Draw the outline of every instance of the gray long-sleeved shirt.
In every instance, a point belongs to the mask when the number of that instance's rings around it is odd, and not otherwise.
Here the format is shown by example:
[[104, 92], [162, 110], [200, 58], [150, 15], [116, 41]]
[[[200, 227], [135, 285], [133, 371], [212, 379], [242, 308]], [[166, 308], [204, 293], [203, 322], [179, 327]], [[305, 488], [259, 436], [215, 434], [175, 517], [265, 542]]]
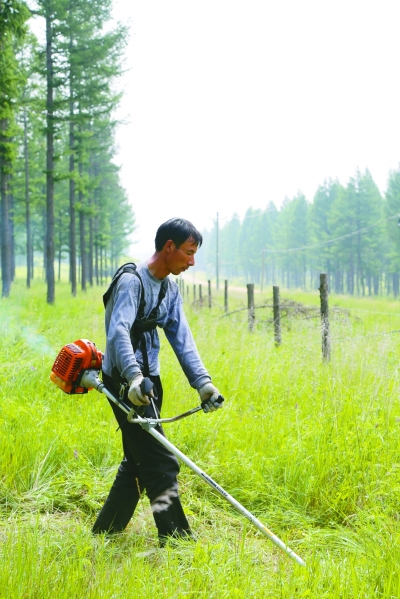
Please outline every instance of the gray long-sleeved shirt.
[[[103, 366], [103, 371], [110, 376], [115, 365], [121, 374], [129, 382], [136, 373], [142, 372], [143, 364], [143, 358], [140, 346], [134, 353], [130, 337], [130, 330], [135, 320], [140, 302], [141, 292], [140, 282], [136, 276], [125, 272], [119, 279], [106, 306], [105, 321], [107, 340]], [[164, 329], [167, 338], [172, 347], [191, 386], [197, 389], [209, 381], [210, 377], [202, 362], [184, 313], [182, 302], [178, 287], [173, 281], [168, 280], [168, 288], [165, 296], [159, 307], [157, 325]], [[143, 283], [146, 304], [145, 311], [146, 318], [157, 304], [162, 281], [152, 276], [148, 269], [146, 264], [139, 264], [136, 269]], [[145, 333], [146, 345], [151, 376], [160, 374], [160, 368], [158, 356], [160, 345], [157, 328]]]

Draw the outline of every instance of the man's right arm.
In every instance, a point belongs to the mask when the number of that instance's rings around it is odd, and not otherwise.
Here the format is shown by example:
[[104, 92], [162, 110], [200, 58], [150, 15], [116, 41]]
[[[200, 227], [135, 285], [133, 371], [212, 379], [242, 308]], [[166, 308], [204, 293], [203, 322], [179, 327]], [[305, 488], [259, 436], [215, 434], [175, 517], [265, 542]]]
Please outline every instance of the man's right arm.
[[107, 305], [106, 312], [106, 324], [107, 340], [105, 356], [105, 369], [110, 376], [115, 365], [122, 377], [129, 381], [140, 373], [140, 368], [136, 360], [131, 341], [130, 335], [130, 331], [137, 314], [141, 291], [140, 282], [136, 276], [125, 272], [120, 278]]

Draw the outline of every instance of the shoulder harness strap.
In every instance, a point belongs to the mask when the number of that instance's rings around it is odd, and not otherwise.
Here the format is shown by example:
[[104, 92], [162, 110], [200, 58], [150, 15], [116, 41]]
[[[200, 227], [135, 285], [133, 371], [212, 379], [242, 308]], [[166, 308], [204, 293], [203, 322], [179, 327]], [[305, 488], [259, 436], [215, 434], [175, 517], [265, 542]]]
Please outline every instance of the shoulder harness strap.
[[162, 282], [159, 293], [157, 304], [146, 319], [145, 314], [145, 308], [144, 287], [141, 278], [136, 269], [136, 264], [132, 263], [126, 263], [119, 268], [115, 274], [106, 292], [103, 296], [103, 301], [105, 308], [114, 288], [122, 274], [129, 273], [135, 276], [139, 279], [141, 287], [141, 299], [137, 315], [130, 331], [130, 337], [134, 352], [140, 345], [144, 362], [144, 371], [147, 375], [150, 373], [149, 364], [144, 333], [156, 328], [159, 309], [161, 303], [166, 295], [168, 288], [168, 278], [165, 278]]
[[[129, 273], [135, 276], [139, 279], [141, 287], [141, 298], [136, 320], [142, 322], [142, 329], [146, 330], [146, 325], [148, 322], [148, 330], [155, 328], [156, 324], [154, 322], [158, 316], [158, 311], [162, 301], [164, 299], [168, 289], [168, 278], [165, 278], [162, 282], [158, 298], [157, 304], [146, 319], [144, 314], [146, 302], [144, 296], [144, 288], [143, 283], [139, 274], [135, 263], [126, 263], [119, 268], [114, 275], [109, 287], [103, 297], [104, 308], [106, 306], [114, 288], [122, 274]], [[133, 325], [132, 331], [133, 333], [134, 326]]]
[[141, 318], [144, 313], [145, 304], [143, 283], [139, 274], [138, 275], [136, 264], [132, 262], [133, 263], [127, 263], [123, 265], [118, 269], [114, 275], [112, 280], [106, 292], [103, 296], [103, 302], [105, 309], [110, 298], [112, 293], [112, 292], [120, 277], [125, 273], [129, 273], [136, 276], [139, 279], [141, 287], [141, 298], [138, 313]]

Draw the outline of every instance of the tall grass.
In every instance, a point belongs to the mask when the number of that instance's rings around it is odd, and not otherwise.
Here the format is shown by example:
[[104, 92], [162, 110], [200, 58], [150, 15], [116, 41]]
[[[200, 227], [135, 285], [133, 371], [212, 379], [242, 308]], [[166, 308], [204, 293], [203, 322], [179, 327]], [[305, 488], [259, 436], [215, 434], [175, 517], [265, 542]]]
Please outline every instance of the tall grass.
[[[11, 298], [0, 303], [1, 356], [0, 389], [0, 417], [2, 440], [0, 447], [0, 596], [20, 598], [71, 597], [123, 597], [129, 592], [138, 597], [314, 597], [351, 598], [400, 596], [399, 557], [400, 421], [398, 365], [400, 333], [383, 334], [400, 328], [400, 304], [386, 300], [329, 298], [341, 308], [332, 312], [332, 363], [322, 364], [319, 320], [300, 315], [283, 320], [283, 346], [275, 348], [268, 310], [256, 311], [259, 321], [253, 334], [248, 333], [245, 312], [222, 318], [220, 307], [186, 309], [202, 358], [226, 400], [224, 409], [212, 415], [199, 414], [165, 427], [169, 438], [307, 561], [307, 569], [301, 568], [283, 554], [183, 465], [180, 480], [183, 504], [198, 539], [197, 543], [171, 542], [166, 549], [158, 550], [156, 533], [146, 498], [141, 502], [131, 524], [123, 534], [113, 539], [92, 537], [90, 527], [107, 494], [121, 457], [120, 436], [105, 397], [93, 392], [84, 396], [66, 396], [47, 379], [55, 356], [64, 344], [85, 336], [104, 349], [103, 310], [98, 288], [71, 299], [67, 284], [58, 284], [56, 306], [46, 306], [43, 285], [37, 284], [29, 291], [17, 280]], [[198, 404], [197, 393], [189, 387], [168, 344], [162, 341], [162, 374], [166, 395], [164, 416], [176, 414]], [[287, 292], [284, 296], [317, 306], [318, 295]], [[245, 302], [239, 292], [231, 301], [232, 310]]]

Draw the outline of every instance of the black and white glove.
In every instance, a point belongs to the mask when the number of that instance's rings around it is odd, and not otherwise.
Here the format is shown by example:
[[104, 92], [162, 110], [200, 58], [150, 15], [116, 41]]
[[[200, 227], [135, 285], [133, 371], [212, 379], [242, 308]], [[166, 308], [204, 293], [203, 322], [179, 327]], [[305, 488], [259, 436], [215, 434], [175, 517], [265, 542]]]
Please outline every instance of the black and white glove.
[[199, 393], [201, 400], [201, 407], [205, 413], [214, 411], [223, 406], [224, 399], [217, 389], [211, 382], [207, 382], [199, 389]]
[[150, 404], [150, 401], [143, 391], [143, 387], [142, 383], [144, 379], [142, 374], [138, 373], [131, 379], [130, 384], [128, 395], [129, 400], [136, 406], [145, 406]]

